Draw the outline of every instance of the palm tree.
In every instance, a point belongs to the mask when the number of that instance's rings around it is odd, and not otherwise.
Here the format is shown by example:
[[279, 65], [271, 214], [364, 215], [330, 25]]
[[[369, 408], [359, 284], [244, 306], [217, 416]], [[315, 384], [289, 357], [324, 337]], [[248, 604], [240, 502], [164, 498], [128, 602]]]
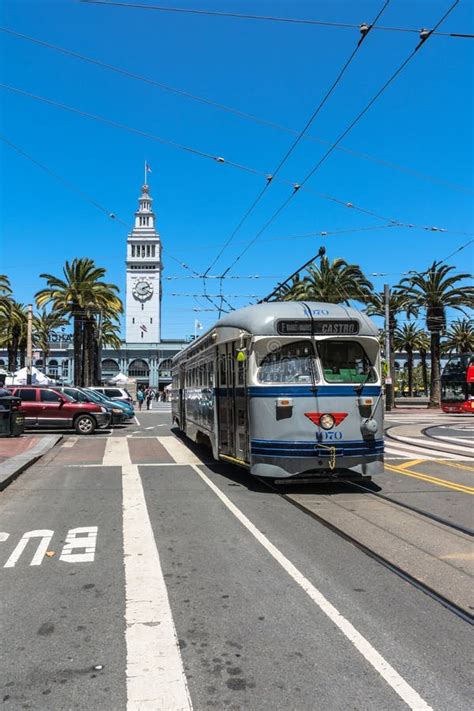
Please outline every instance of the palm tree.
[[425, 272], [403, 279], [398, 286], [415, 305], [426, 309], [426, 324], [431, 337], [431, 382], [429, 407], [439, 407], [440, 401], [440, 344], [441, 334], [446, 328], [446, 308], [452, 308], [462, 311], [466, 308], [474, 307], [474, 287], [461, 285], [464, 280], [469, 279], [470, 275], [466, 273], [449, 275], [454, 268], [434, 261], [431, 267]]
[[120, 349], [122, 345], [122, 341], [120, 337], [120, 326], [115, 317], [107, 315], [100, 319], [96, 326], [98, 335], [94, 343], [94, 384], [101, 385], [101, 359], [102, 355], [101, 350], [103, 346], [109, 346], [115, 349]]
[[458, 319], [452, 323], [447, 332], [446, 339], [443, 344], [443, 350], [447, 351], [450, 355], [452, 352], [459, 353], [469, 353], [474, 351], [474, 328], [472, 320], [466, 319]]
[[300, 274], [293, 277], [291, 285], [283, 285], [274, 298], [277, 300], [289, 301], [305, 299], [305, 295], [307, 286], [306, 278], [301, 278]]
[[294, 283], [283, 296], [284, 300], [307, 300], [323, 302], [349, 304], [351, 299], [358, 301], [364, 301], [368, 299], [373, 290], [373, 285], [365, 276], [358, 265], [347, 263], [343, 258], [337, 258], [331, 263], [327, 256], [322, 256], [318, 266], [310, 266], [306, 277], [302, 280], [298, 277], [294, 279]]
[[395, 330], [393, 340], [393, 346], [395, 351], [404, 351], [407, 355], [407, 365], [408, 387], [409, 396], [412, 397], [413, 393], [413, 379], [414, 351], [419, 350], [421, 340], [424, 333], [423, 329], [418, 328], [414, 323], [404, 323], [402, 327]]
[[[410, 299], [401, 291], [395, 289], [390, 291], [388, 307], [389, 313], [389, 327], [390, 361], [387, 365], [387, 369], [393, 384], [395, 381], [395, 365], [393, 344], [395, 331], [397, 327], [397, 317], [404, 312], [408, 316], [416, 315], [417, 311]], [[374, 316], [385, 317], [385, 292], [372, 292], [367, 301], [367, 306], [366, 311], [369, 316]], [[391, 402], [387, 402], [387, 407], [391, 409], [394, 405], [394, 388], [390, 389], [391, 397]], [[387, 354], [385, 354], [386, 360], [388, 360]], [[386, 346], [384, 342], [382, 347]]]
[[68, 324], [68, 320], [57, 313], [51, 312], [48, 313], [44, 307], [41, 312], [33, 317], [33, 344], [41, 353], [43, 361], [44, 373], [47, 374], [47, 361], [50, 351], [50, 344], [51, 332], [55, 329]]
[[123, 310], [122, 302], [117, 295], [118, 287], [112, 284], [101, 281], [107, 270], [97, 267], [92, 259], [84, 257], [74, 259], [71, 263], [66, 261], [63, 271], [63, 279], [50, 274], [40, 274], [42, 278], [46, 279], [48, 286], [36, 293], [36, 301], [39, 308], [51, 304], [54, 312], [63, 317], [69, 316], [73, 318], [74, 378], [77, 385], [91, 385], [93, 381], [93, 358], [95, 323], [95, 316], [99, 313], [111, 311], [118, 314]]
[[26, 348], [27, 320], [27, 312], [26, 307], [9, 297], [8, 300], [3, 301], [0, 307], [0, 347], [5, 348], [8, 354], [8, 370], [12, 372], [16, 371], [18, 366], [23, 367], [25, 362]]

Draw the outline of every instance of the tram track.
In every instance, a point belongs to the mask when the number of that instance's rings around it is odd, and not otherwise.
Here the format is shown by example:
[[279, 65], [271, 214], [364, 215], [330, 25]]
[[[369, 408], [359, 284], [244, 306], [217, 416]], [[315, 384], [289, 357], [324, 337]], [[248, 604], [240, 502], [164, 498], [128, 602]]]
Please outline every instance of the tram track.
[[[385, 429], [384, 435], [385, 439], [391, 440], [393, 442], [406, 447], [415, 452], [418, 451], [422, 455], [424, 450], [430, 457], [434, 451], [439, 455], [439, 458], [443, 458], [442, 454], [448, 459], [452, 457], [464, 457], [467, 459], [472, 459], [472, 449], [465, 446], [456, 445], [429, 434], [428, 431], [433, 428], [433, 425], [429, 425], [421, 430], [423, 436], [428, 442], [420, 438], [409, 437], [409, 438], [393, 434], [391, 430], [401, 426], [399, 425], [391, 425]], [[439, 446], [442, 445], [443, 449]]]
[[[396, 564], [370, 547], [314, 511], [308, 508], [305, 504], [295, 500], [290, 493], [285, 493], [274, 484], [263, 478], [258, 478], [259, 482], [264, 486], [310, 517], [341, 538], [349, 542], [368, 556], [415, 588], [440, 604], [465, 622], [474, 625], [474, 616], [429, 585]], [[365, 490], [369, 494], [374, 495], [390, 503], [411, 511], [426, 518], [470, 537], [474, 537], [474, 531], [454, 524], [434, 515], [411, 506], [402, 504], [376, 492]], [[355, 482], [344, 481], [344, 484], [354, 485]]]

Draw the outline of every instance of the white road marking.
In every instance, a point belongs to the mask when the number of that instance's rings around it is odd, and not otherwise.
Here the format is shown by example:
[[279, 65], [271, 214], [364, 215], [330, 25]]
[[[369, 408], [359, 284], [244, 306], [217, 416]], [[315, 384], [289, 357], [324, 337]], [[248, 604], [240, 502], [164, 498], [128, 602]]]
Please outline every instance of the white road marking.
[[155, 426], [152, 426], [144, 428], [146, 430], [151, 430], [155, 428]]
[[[90, 527], [82, 527], [70, 529], [67, 534], [60, 558], [60, 560], [68, 563], [87, 562], [93, 562], [94, 560], [97, 540], [98, 526], [92, 526]], [[81, 552], [75, 552], [75, 549], [80, 549]]]
[[140, 423], [136, 415], [135, 414], [134, 419], [135, 423], [139, 426], [140, 426]]
[[[409, 447], [412, 442], [416, 446], [423, 448], [423, 444], [428, 443], [425, 437], [411, 437], [403, 436], [403, 445], [406, 441]], [[449, 456], [451, 455], [456, 456], [456, 454], [451, 452], [444, 452], [440, 447], [439, 451], [443, 451], [443, 455]], [[463, 446], [458, 445], [456, 448], [459, 454], [459, 450], [468, 450], [468, 448]], [[399, 446], [402, 444], [402, 440], [396, 440], [396, 445]], [[441, 441], [438, 443], [443, 444]], [[429, 447], [426, 449], [430, 449]]]
[[178, 439], [173, 436], [163, 436], [157, 438], [177, 464], [185, 465], [194, 464], [201, 464], [202, 460], [198, 458], [195, 454]]
[[474, 446], [474, 440], [465, 439], [451, 436], [444, 435], [442, 436], [435, 436], [432, 438], [441, 441], [447, 440], [457, 442], [465, 443], [469, 445]]
[[182, 663], [181, 656], [158, 552], [148, 513], [142, 485], [137, 464], [122, 467], [123, 499], [123, 536], [126, 594], [126, 608], [125, 612], [127, 657], [127, 711], [190, 711], [192, 707]]
[[4, 542], [8, 539], [10, 534], [6, 532], [0, 532], [0, 542]]
[[432, 709], [417, 692], [408, 683], [381, 655], [362, 634], [358, 632], [355, 628], [299, 570], [269, 540], [196, 465], [192, 465], [193, 469], [242, 524], [307, 594], [337, 627], [387, 683], [410, 708], [419, 711], [427, 711]]
[[119, 466], [131, 464], [129, 449], [127, 439], [123, 437], [107, 437], [106, 444], [102, 464], [104, 466]]
[[64, 442], [62, 446], [64, 448], [69, 448], [73, 447], [76, 443], [78, 439], [77, 437], [72, 437], [65, 441]]
[[43, 530], [35, 530], [24, 533], [22, 537], [5, 564], [4, 568], [14, 567], [31, 539], [36, 538], [41, 538], [36, 551], [31, 561], [30, 566], [37, 566], [41, 565], [50, 542], [55, 531], [45, 529]]

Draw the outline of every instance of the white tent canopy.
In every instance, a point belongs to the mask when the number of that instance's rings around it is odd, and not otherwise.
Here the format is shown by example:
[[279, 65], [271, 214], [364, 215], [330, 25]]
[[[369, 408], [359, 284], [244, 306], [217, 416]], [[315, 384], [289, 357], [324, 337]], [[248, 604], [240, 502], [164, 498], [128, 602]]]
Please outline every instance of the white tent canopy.
[[108, 382], [115, 385], [120, 386], [125, 385], [127, 384], [129, 380], [127, 376], [121, 372], [118, 373], [118, 374], [111, 378]]
[[[28, 371], [26, 367], [15, 372], [13, 375], [6, 378], [6, 385], [12, 385], [14, 384], [19, 385], [23, 385], [27, 384]], [[32, 384], [37, 385], [46, 385], [55, 382], [43, 373], [36, 368], [32, 366], [32, 376], [31, 380]]]

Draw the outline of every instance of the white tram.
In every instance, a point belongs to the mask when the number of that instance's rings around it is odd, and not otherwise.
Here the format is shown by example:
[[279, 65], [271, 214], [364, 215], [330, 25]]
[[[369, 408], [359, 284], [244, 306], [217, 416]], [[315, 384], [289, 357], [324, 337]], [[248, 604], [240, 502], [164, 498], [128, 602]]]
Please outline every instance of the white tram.
[[256, 476], [277, 479], [296, 478], [300, 480], [332, 481], [338, 478], [362, 478], [383, 472], [383, 409], [380, 358], [376, 326], [365, 314], [342, 305], [311, 302], [273, 302], [259, 304], [231, 312], [216, 323], [214, 327], [174, 357], [172, 365], [172, 418], [177, 427], [193, 440], [210, 444], [214, 457], [245, 467]]

